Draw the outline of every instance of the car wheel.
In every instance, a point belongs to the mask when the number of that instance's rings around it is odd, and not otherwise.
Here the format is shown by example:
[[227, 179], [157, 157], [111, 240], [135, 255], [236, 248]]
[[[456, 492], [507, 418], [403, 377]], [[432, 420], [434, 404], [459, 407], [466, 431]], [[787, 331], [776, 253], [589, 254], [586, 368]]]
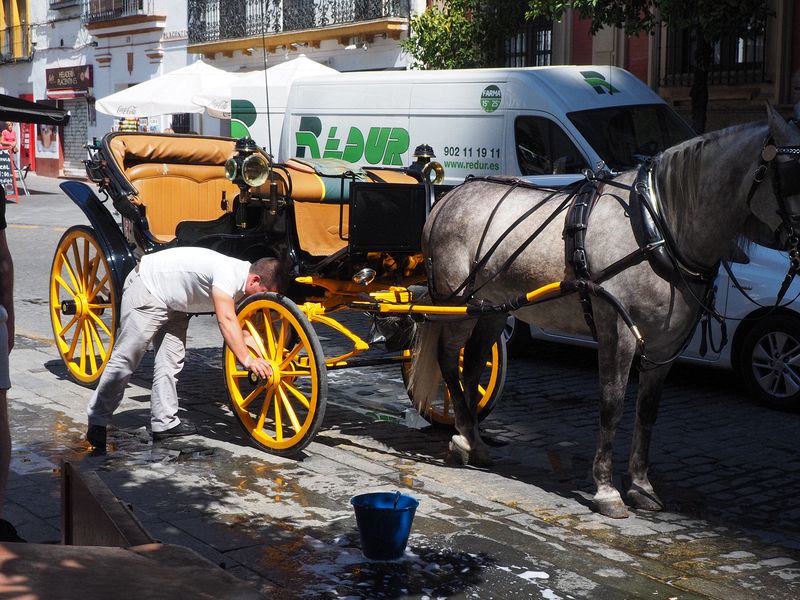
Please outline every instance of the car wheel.
[[746, 385], [752, 396], [760, 402], [771, 407], [781, 409], [800, 408], [800, 319], [794, 316], [776, 315], [763, 318], [758, 321], [745, 338], [740, 356], [741, 371]]
[[501, 335], [506, 344], [507, 353], [509, 357], [517, 357], [526, 355], [529, 351], [533, 340], [530, 331], [530, 325], [516, 319], [512, 316], [508, 316], [506, 325]]

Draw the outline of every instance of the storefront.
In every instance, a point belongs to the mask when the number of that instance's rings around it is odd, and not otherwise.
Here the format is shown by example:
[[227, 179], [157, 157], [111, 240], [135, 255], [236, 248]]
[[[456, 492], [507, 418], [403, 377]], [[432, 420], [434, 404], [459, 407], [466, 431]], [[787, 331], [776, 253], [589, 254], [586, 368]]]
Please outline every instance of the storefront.
[[46, 92], [47, 100], [58, 104], [60, 108], [69, 111], [71, 118], [68, 126], [61, 128], [49, 128], [41, 125], [37, 131], [35, 151], [37, 173], [50, 176], [85, 176], [83, 161], [86, 157], [85, 145], [88, 141], [88, 127], [94, 124], [93, 65], [79, 65], [46, 69]]

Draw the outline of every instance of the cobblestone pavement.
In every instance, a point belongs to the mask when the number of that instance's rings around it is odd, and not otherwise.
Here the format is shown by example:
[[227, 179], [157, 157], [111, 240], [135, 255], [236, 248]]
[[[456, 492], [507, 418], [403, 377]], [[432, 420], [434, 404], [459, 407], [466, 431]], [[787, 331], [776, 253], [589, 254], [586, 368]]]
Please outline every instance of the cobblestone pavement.
[[[58, 234], [76, 217], [60, 204], [47, 213], [56, 221], [35, 224], [31, 205], [10, 206], [9, 238], [17, 263], [19, 333], [12, 357], [13, 389], [10, 394], [14, 450], [7, 516], [31, 542], [59, 540], [59, 461], [68, 459], [96, 472], [161, 541], [186, 545], [237, 575], [284, 597], [415, 598], [800, 598], [800, 527], [797, 522], [800, 461], [795, 450], [799, 415], [769, 411], [750, 402], [734, 373], [678, 365], [668, 380], [652, 445], [652, 480], [668, 508], [662, 513], [634, 513], [626, 520], [612, 520], [591, 512], [591, 466], [596, 432], [598, 388], [594, 352], [539, 343], [510, 362], [505, 395], [483, 425], [497, 463], [489, 471], [448, 467], [443, 463], [449, 432], [420, 426], [408, 403], [397, 366], [330, 372], [329, 403], [323, 428], [299, 460], [281, 459], [251, 448], [227, 406], [220, 357], [221, 338], [209, 316], [191, 320], [189, 357], [179, 386], [183, 417], [199, 425], [200, 435], [154, 446], [146, 429], [151, 365], [147, 361], [134, 379], [110, 433], [111, 448], [106, 456], [91, 456], [84, 440], [85, 407], [90, 391], [69, 381], [47, 333], [46, 277]], [[348, 498], [361, 492], [397, 489], [421, 500], [405, 558], [387, 563], [364, 560]], [[616, 473], [623, 474], [633, 418], [630, 396], [616, 447]], [[52, 196], [27, 199], [47, 207]], [[27, 251], [34, 239], [42, 253]]]

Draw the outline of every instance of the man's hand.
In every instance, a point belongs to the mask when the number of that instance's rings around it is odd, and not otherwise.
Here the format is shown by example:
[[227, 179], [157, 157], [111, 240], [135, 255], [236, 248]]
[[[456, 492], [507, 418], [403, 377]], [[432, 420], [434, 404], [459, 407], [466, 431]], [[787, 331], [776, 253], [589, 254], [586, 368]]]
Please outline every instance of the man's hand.
[[258, 376], [259, 378], [267, 380], [272, 374], [272, 368], [268, 361], [262, 358], [249, 356], [248, 357], [243, 365], [252, 373]]
[[212, 298], [220, 330], [226, 343], [239, 362], [252, 373], [263, 379], [268, 379], [272, 373], [272, 369], [268, 361], [260, 357], [251, 356], [244, 334], [236, 316], [233, 298], [212, 286]]

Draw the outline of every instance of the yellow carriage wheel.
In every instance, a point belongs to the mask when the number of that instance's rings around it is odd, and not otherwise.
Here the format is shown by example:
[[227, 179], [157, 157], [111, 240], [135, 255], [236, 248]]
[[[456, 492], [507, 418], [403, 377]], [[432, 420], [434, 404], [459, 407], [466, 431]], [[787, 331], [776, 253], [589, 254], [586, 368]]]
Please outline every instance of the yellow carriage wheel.
[[113, 276], [108, 261], [92, 229], [85, 226], [73, 226], [65, 232], [58, 244], [51, 268], [50, 285], [50, 314], [56, 345], [71, 378], [84, 385], [91, 385], [97, 382], [110, 357], [115, 338], [117, 325], [117, 310]]
[[299, 452], [310, 443], [323, 421], [327, 395], [327, 377], [323, 352], [317, 334], [300, 308], [286, 297], [272, 292], [251, 296], [238, 311], [238, 318], [243, 330], [249, 335], [250, 355], [268, 360], [274, 373], [268, 380], [257, 380], [239, 363], [226, 344], [224, 351], [224, 374], [233, 412], [255, 445], [274, 454], [291, 455]]
[[[478, 405], [478, 421], [482, 421], [490, 414], [503, 392], [507, 368], [507, 356], [505, 343], [501, 341], [492, 346], [491, 355], [485, 366], [484, 370], [479, 381], [479, 391], [481, 395]], [[423, 416], [433, 424], [441, 426], [453, 426], [454, 418], [451, 396], [443, 380], [439, 383], [439, 390], [436, 398]], [[413, 403], [413, 394], [408, 389], [410, 362], [402, 363], [402, 372], [403, 380], [410, 398]], [[463, 373], [463, 347], [459, 353], [459, 371]], [[410, 351], [405, 351], [405, 354], [410, 355]]]

